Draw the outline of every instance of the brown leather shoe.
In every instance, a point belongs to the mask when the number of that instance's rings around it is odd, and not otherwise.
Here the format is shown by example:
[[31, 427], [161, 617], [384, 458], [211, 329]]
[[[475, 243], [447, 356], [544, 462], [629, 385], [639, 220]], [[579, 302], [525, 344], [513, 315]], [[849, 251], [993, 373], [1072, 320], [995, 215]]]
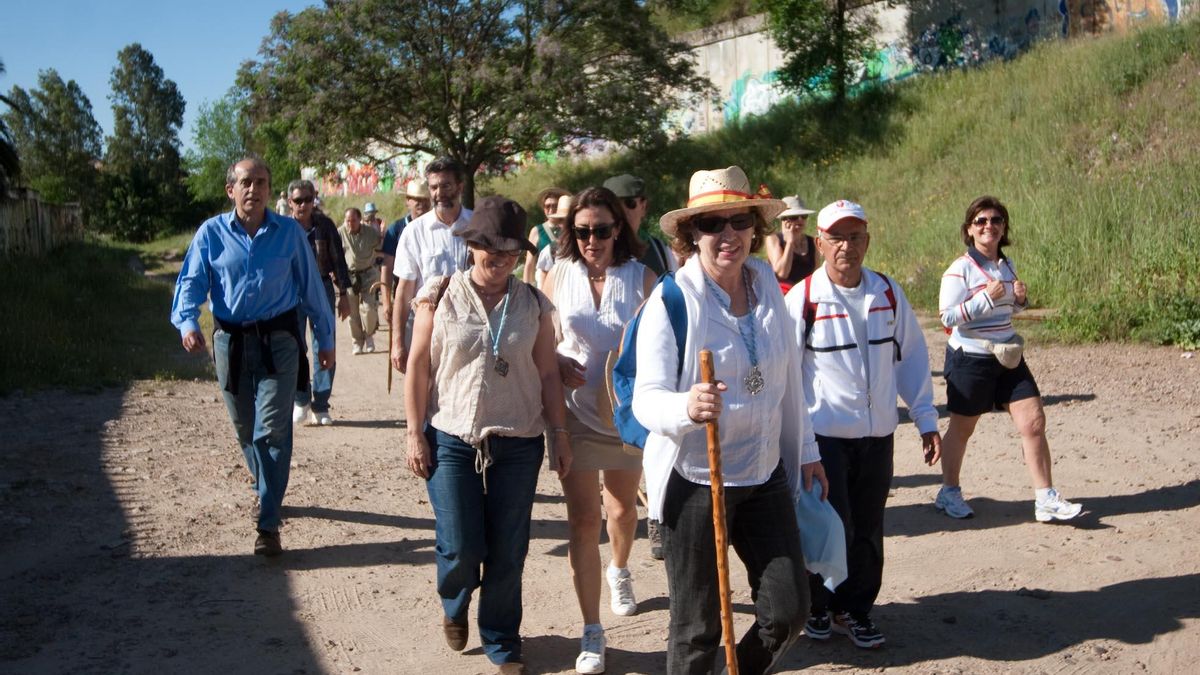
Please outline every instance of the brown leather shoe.
[[523, 663], [517, 662], [507, 662], [499, 665], [498, 674], [501, 675], [527, 675], [528, 672]]
[[443, 617], [443, 628], [446, 641], [448, 646], [455, 651], [462, 651], [466, 646], [469, 635], [469, 625], [465, 622], [461, 623], [457, 623], [447, 617]]
[[282, 552], [281, 542], [279, 532], [266, 531], [260, 529], [254, 547], [254, 551], [255, 555], [263, 555], [267, 557], [272, 557], [279, 556]]

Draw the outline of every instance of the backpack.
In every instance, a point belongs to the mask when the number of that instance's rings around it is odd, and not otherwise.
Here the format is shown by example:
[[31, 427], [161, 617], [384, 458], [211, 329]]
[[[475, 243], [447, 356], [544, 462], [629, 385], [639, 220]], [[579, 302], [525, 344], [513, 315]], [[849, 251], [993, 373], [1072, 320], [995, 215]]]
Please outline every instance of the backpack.
[[[635, 417], [632, 410], [632, 399], [636, 377], [636, 341], [642, 313], [645, 306], [644, 302], [626, 328], [622, 336], [619, 354], [612, 371], [613, 423], [623, 443], [643, 449], [649, 432]], [[660, 278], [657, 284], [662, 286], [662, 297], [674, 335], [678, 353], [677, 378], [681, 375], [687, 330], [687, 311], [682, 292], [675, 280], [673, 273], [667, 273]]]
[[[812, 275], [803, 279], [804, 289], [804, 299], [803, 318], [805, 322], [804, 339], [804, 348], [811, 349], [809, 342], [810, 335], [816, 318], [817, 304], [811, 300], [811, 283]], [[874, 272], [884, 280], [887, 286], [885, 293], [893, 318], [893, 323], [896, 319], [897, 303], [892, 283], [888, 276], [881, 273]], [[892, 340], [895, 345], [895, 360], [900, 362], [900, 345], [894, 338], [894, 330]]]

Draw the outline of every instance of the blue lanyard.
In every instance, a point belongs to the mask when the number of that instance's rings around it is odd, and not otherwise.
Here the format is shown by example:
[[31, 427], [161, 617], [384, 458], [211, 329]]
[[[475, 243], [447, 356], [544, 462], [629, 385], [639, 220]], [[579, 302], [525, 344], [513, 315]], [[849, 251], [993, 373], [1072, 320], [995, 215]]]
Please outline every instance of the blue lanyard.
[[506, 322], [509, 299], [511, 297], [512, 277], [510, 276], [507, 283], [506, 292], [502, 309], [502, 314], [497, 331], [493, 333], [489, 321], [489, 336], [491, 340], [492, 353], [493, 357], [498, 357], [499, 351], [499, 346], [502, 338], [504, 326]]

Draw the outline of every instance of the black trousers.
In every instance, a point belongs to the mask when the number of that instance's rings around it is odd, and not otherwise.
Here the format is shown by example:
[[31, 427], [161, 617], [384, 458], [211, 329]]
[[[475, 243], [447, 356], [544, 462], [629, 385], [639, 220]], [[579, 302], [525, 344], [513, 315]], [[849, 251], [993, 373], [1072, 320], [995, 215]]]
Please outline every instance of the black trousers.
[[832, 594], [823, 585], [823, 577], [814, 574], [809, 577], [813, 614], [824, 611], [847, 612], [859, 619], [870, 614], [881, 587], [884, 558], [884, 511], [893, 474], [893, 436], [846, 439], [816, 435], [822, 462], [829, 484], [829, 501], [842, 519], [846, 534], [848, 576]]
[[[725, 488], [727, 535], [734, 550], [747, 568], [757, 620], [736, 646], [740, 672], [750, 675], [767, 672], [797, 639], [808, 615], [809, 599], [797, 523], [786, 475], [781, 464], [766, 482], [757, 486]], [[710, 486], [690, 482], [673, 472], [665, 492], [662, 531], [670, 604], [670, 613], [667, 673], [700, 675], [720, 670], [716, 660], [722, 637], [719, 593]]]

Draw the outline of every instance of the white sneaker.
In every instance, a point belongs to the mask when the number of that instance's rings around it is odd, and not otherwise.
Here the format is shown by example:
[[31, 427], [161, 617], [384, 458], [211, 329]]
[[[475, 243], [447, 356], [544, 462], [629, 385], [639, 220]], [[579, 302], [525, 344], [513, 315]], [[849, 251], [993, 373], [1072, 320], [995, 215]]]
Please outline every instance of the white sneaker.
[[312, 412], [310, 419], [310, 426], [329, 426], [333, 424], [330, 414], [327, 412]]
[[303, 424], [308, 418], [310, 411], [309, 405], [294, 405], [292, 421], [294, 425]]
[[971, 518], [975, 514], [962, 497], [961, 487], [952, 487], [943, 485], [936, 496], [935, 503], [935, 508], [950, 517], [958, 519]]
[[580, 652], [577, 658], [575, 668], [577, 672], [586, 675], [603, 673], [605, 669], [606, 636], [602, 627], [586, 628], [580, 642]]
[[367, 337], [364, 344], [363, 349], [364, 353], [373, 353], [377, 350], [374, 342], [373, 337]]
[[606, 578], [610, 589], [611, 607], [614, 614], [621, 616], [633, 616], [637, 611], [637, 605], [632, 586], [632, 577], [627, 569], [619, 569], [610, 565], [606, 572]]
[[352, 355], [361, 355], [363, 352], [363, 345], [355, 343], [352, 349]]
[[1035, 500], [1035, 519], [1040, 522], [1048, 522], [1052, 520], [1069, 520], [1079, 515], [1082, 511], [1082, 505], [1066, 501], [1055, 488], [1050, 488], [1046, 500]]

